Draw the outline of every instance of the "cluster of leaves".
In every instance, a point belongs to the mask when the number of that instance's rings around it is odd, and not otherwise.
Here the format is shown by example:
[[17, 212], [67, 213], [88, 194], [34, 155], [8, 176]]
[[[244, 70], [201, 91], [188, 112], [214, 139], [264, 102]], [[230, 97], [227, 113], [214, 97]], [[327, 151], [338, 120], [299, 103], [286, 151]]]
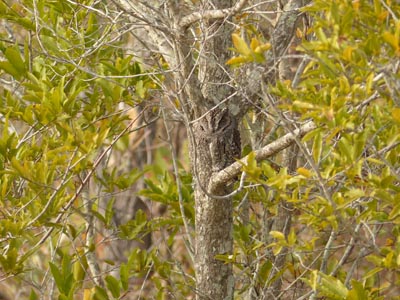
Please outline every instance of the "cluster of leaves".
[[[319, 127], [305, 136], [299, 145], [303, 163], [294, 174], [290, 174], [285, 166], [276, 170], [277, 161], [274, 165], [267, 162], [257, 165], [251, 154], [247, 165], [243, 167], [251, 183], [259, 186], [246, 194], [255, 203], [261, 203], [271, 217], [278, 215], [279, 205], [284, 205], [291, 214], [293, 227], [289, 233], [271, 230], [265, 244], [264, 229], [260, 225], [261, 220], [256, 216], [250, 221], [251, 226], [238, 226], [236, 238], [239, 249], [233, 256], [221, 258], [235, 263], [239, 269], [251, 275], [253, 270], [259, 273], [261, 287], [267, 287], [280, 278], [294, 282], [300, 281], [307, 283], [313, 294], [331, 299], [382, 299], [395, 293], [399, 280], [397, 269], [400, 265], [399, 207], [400, 127], [399, 46], [400, 23], [398, 19], [400, 5], [390, 1], [342, 1], [315, 1], [304, 10], [313, 17], [313, 26], [308, 32], [309, 38], [303, 40], [296, 50], [304, 55], [305, 66], [298, 84], [288, 81], [280, 82], [270, 89], [273, 96], [281, 99], [278, 114], [289, 113], [300, 121], [311, 120]], [[272, 263], [267, 258], [283, 254], [289, 258], [279, 274], [273, 273]], [[234, 37], [236, 48], [247, 53], [249, 49], [242, 40]], [[242, 255], [253, 260], [254, 267], [243, 268]], [[297, 284], [297, 289], [304, 288]]]
[[271, 44], [267, 42], [268, 43], [262, 43], [258, 37], [252, 37], [249, 46], [244, 39], [238, 34], [232, 34], [232, 39], [234, 48], [232, 50], [240, 55], [233, 57], [226, 62], [227, 65], [231, 65], [232, 67], [239, 66], [244, 63], [256, 62], [260, 63], [264, 61], [264, 57], [263, 53], [271, 48]]
[[[47, 293], [51, 280], [55, 281], [60, 299], [74, 299], [88, 271], [87, 255], [96, 249], [87, 247], [84, 241], [83, 201], [81, 196], [99, 165], [101, 156], [119, 140], [129, 133], [129, 118], [125, 112], [139, 104], [147, 97], [148, 90], [156, 88], [156, 84], [133, 58], [122, 51], [120, 46], [126, 42], [119, 34], [122, 29], [118, 23], [109, 21], [110, 16], [97, 14], [104, 8], [100, 2], [93, 6], [93, 1], [80, 1], [76, 3], [65, 1], [1, 1], [0, 6], [0, 21], [8, 26], [0, 31], [0, 77], [2, 84], [0, 88], [0, 250], [0, 266], [2, 279], [19, 274], [30, 273], [32, 286], [40, 286], [40, 293]], [[111, 275], [105, 278], [107, 287], [113, 297], [118, 298], [121, 290], [127, 290], [128, 278], [134, 275], [136, 255], [122, 268], [118, 285]], [[109, 224], [112, 214], [110, 206], [104, 215], [96, 205], [91, 213], [100, 221]], [[83, 299], [107, 299], [105, 290], [97, 286]], [[125, 188], [136, 180], [140, 174], [135, 170], [131, 176], [117, 180], [120, 188]], [[110, 190], [115, 178], [103, 178], [101, 183]], [[31, 299], [36, 299], [36, 293], [32, 290]], [[47, 255], [48, 249], [58, 252]]]

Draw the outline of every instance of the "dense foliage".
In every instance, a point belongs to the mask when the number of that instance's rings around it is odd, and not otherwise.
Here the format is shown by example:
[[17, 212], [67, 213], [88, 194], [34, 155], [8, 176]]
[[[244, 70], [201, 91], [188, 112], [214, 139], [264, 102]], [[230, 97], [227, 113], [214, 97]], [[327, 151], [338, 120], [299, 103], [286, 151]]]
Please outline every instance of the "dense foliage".
[[[162, 93], [168, 94], [169, 83], [164, 81], [168, 67], [162, 57], [150, 57], [129, 34], [132, 28], [117, 7], [105, 1], [21, 1], [0, 1], [0, 88], [0, 279], [7, 293], [16, 295], [20, 288], [20, 299], [128, 299], [135, 297], [166, 299], [172, 294], [178, 299], [188, 299], [196, 293], [190, 243], [194, 218], [192, 180], [186, 161], [185, 144], [170, 136], [171, 111], [179, 109], [163, 102]], [[268, 287], [278, 287], [277, 299], [388, 299], [399, 296], [400, 238], [400, 59], [400, 6], [396, 1], [384, 0], [317, 0], [301, 9], [309, 25], [298, 24], [296, 41], [287, 57], [295, 59], [292, 79], [282, 78], [273, 85], [264, 85], [258, 103], [246, 116], [243, 126], [250, 135], [242, 153], [247, 156], [235, 201], [234, 252], [217, 258], [234, 265], [238, 300], [248, 294], [268, 297]], [[272, 45], [257, 29], [258, 20], [244, 14], [237, 19], [240, 29], [233, 34], [232, 58], [226, 62], [234, 71], [252, 64], [267, 64]], [[162, 205], [167, 210], [149, 221], [141, 210], [135, 219], [116, 227], [113, 221], [113, 195], [127, 189], [140, 180], [146, 184], [134, 193]], [[109, 242], [96, 229], [118, 230], [120, 239], [140, 240], [144, 233], [152, 232], [155, 246], [150, 249], [129, 249], [125, 263], [114, 263], [119, 275], [112, 274], [109, 268], [96, 272], [103, 265], [114, 266], [112, 261], [101, 262], [95, 258]], [[124, 170], [117, 159], [143, 139], [142, 127], [159, 122], [163, 145], [153, 147], [154, 160], [147, 167]], [[257, 162], [253, 151], [310, 121], [314, 122], [317, 128], [296, 141], [285, 153], [278, 153], [268, 160]], [[288, 221], [280, 227], [273, 225], [269, 220], [278, 217]], [[151, 111], [152, 119], [142, 119], [144, 111]], [[289, 164], [288, 155], [297, 161]], [[188, 242], [182, 234], [188, 230]], [[106, 194], [111, 200], [103, 203]]]

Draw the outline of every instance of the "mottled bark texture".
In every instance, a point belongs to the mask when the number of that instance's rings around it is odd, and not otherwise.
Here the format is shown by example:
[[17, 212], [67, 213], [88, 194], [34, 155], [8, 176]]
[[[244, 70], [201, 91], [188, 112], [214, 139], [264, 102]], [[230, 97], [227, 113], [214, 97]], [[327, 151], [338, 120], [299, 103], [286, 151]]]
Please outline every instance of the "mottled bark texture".
[[[201, 87], [201, 98], [192, 100], [193, 109], [192, 114], [194, 122], [190, 156], [196, 184], [195, 189], [196, 216], [195, 221], [196, 240], [195, 251], [195, 262], [197, 299], [233, 299], [234, 281], [231, 264], [227, 264], [220, 260], [216, 259], [216, 255], [231, 254], [233, 245], [232, 231], [233, 225], [233, 209], [232, 198], [216, 199], [212, 196], [222, 196], [228, 194], [232, 191], [232, 187], [227, 184], [220, 188], [212, 191], [209, 190], [210, 180], [213, 174], [223, 169], [240, 157], [241, 147], [238, 120], [234, 117], [224, 103], [235, 91], [229, 83], [231, 79], [225, 64], [230, 55], [228, 49], [231, 43], [230, 35], [233, 29], [227, 18], [214, 20], [205, 20], [201, 21], [204, 27], [204, 44], [203, 53], [200, 53], [198, 82]], [[232, 7], [232, 1], [226, 0], [216, 0], [210, 8], [219, 9], [226, 9]]]
[[[227, 110], [215, 109], [198, 122], [193, 129], [195, 140], [191, 146], [192, 168], [197, 180], [195, 192], [196, 210], [196, 241], [195, 262], [197, 285], [197, 299], [233, 299], [234, 280], [231, 265], [215, 258], [216, 255], [232, 253], [232, 215], [233, 207], [231, 198], [221, 199], [215, 199], [209, 193], [208, 186], [213, 173], [221, 170], [233, 162], [240, 154], [240, 138], [237, 123]], [[222, 196], [228, 194], [231, 190], [230, 185], [225, 186], [213, 191], [214, 195]]]

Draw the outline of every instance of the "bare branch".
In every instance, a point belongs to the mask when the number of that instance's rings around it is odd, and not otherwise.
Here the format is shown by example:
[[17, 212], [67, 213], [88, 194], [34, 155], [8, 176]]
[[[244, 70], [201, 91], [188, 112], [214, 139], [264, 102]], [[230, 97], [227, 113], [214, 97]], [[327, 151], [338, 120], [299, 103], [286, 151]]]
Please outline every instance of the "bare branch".
[[357, 224], [354, 230], [353, 236], [351, 238], [347, 246], [345, 251], [340, 260], [334, 269], [330, 274], [330, 276], [336, 276], [336, 275], [341, 267], [345, 264], [347, 260], [350, 256], [354, 248], [355, 243], [356, 239], [355, 236], [357, 237], [362, 224], [360, 223], [358, 224]]
[[185, 212], [182, 193], [182, 183], [180, 178], [179, 173], [176, 154], [174, 147], [171, 140], [170, 129], [166, 120], [165, 111], [166, 110], [162, 110], [164, 125], [166, 130], [167, 138], [167, 142], [169, 146], [171, 154], [172, 159], [172, 163], [176, 179], [179, 206], [181, 214], [182, 219], [186, 233], [188, 241], [186, 244], [188, 253], [190, 256], [193, 262], [195, 262], [194, 255], [194, 246], [195, 244], [192, 237], [192, 230], [190, 229], [189, 222], [188, 218]]
[[[299, 128], [293, 131], [293, 133], [289, 133], [271, 143], [259, 150], [255, 151], [255, 158], [257, 162], [264, 160], [269, 157], [288, 147], [296, 141], [296, 139], [303, 137], [306, 134], [317, 128], [314, 122], [308, 122]], [[209, 190], [211, 193], [219, 188], [220, 186], [225, 185], [229, 182], [236, 179], [236, 177], [240, 174], [242, 166], [247, 163], [248, 156], [245, 157], [234, 163], [224, 169], [213, 175], [210, 181]]]
[[248, 1], [249, 0], [239, 0], [233, 7], [226, 9], [208, 10], [200, 12], [194, 12], [182, 18], [180, 22], [179, 21], [179, 26], [183, 31], [188, 27], [194, 23], [203, 19], [203, 20], [218, 19], [223, 19], [235, 14], [241, 11], [244, 6]]

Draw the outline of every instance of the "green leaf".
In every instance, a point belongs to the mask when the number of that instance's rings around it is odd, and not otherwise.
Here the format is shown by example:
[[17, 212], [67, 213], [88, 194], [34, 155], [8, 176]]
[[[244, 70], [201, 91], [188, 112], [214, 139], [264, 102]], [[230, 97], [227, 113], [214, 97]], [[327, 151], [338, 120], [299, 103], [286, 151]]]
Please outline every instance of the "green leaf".
[[24, 44], [24, 54], [25, 66], [24, 66], [26, 73], [29, 69], [29, 67], [31, 60], [29, 44], [29, 40], [30, 39], [26, 38]]
[[96, 80], [99, 85], [100, 85], [105, 96], [112, 98], [113, 96], [113, 90], [112, 85], [108, 80], [101, 78], [100, 78]]
[[276, 172], [271, 166], [268, 162], [264, 161], [261, 164], [262, 171], [264, 175], [265, 175], [269, 178], [272, 178], [276, 176], [277, 175]]
[[352, 150], [353, 146], [352, 146], [347, 138], [343, 137], [339, 140], [338, 145], [339, 149], [343, 158], [344, 158], [344, 161], [351, 162], [352, 160]]
[[265, 283], [268, 279], [269, 275], [273, 265], [272, 265], [271, 261], [267, 260], [261, 265], [257, 275], [259, 280], [261, 283]]
[[135, 87], [135, 91], [137, 96], [139, 96], [139, 98], [143, 99], [145, 97], [146, 89], [145, 90], [143, 80], [139, 80], [136, 84]]
[[[235, 255], [231, 254], [218, 254], [213, 257], [216, 259], [222, 261], [227, 264], [233, 263], [235, 260]], [[166, 277], [168, 276], [163, 276]]]
[[[53, 263], [49, 262], [50, 269], [60, 293], [61, 293], [68, 296], [72, 294], [74, 289], [74, 284], [75, 282], [73, 273], [71, 269], [71, 258], [69, 255], [62, 253], [63, 257], [62, 256], [61, 268]], [[64, 298], [67, 299], [69, 298]]]
[[14, 243], [11, 243], [10, 248], [7, 252], [6, 256], [0, 255], [0, 262], [2, 269], [3, 269], [7, 272], [17, 272], [18, 266], [17, 264], [18, 260], [18, 252], [16, 248], [12, 248], [13, 244]]
[[351, 283], [352, 288], [348, 293], [346, 300], [365, 300], [369, 299], [367, 291], [366, 291], [361, 283], [355, 280], [352, 280]]
[[11, 164], [14, 169], [21, 177], [25, 178], [29, 178], [30, 176], [30, 170], [27, 166], [23, 165], [20, 164], [18, 160], [14, 157], [12, 157], [11, 162]]
[[20, 75], [21, 76], [25, 74], [26, 72], [25, 64], [22, 58], [18, 45], [13, 46], [15, 47], [11, 47], [7, 48], [4, 54], [7, 59], [17, 71]]
[[77, 257], [76, 261], [73, 263], [72, 270], [74, 281], [83, 281], [86, 275], [86, 269], [88, 265], [87, 264], [86, 258], [83, 254], [81, 257]]
[[124, 263], [122, 263], [120, 267], [120, 279], [122, 288], [126, 291], [129, 287], [129, 271], [128, 266]]
[[57, 287], [60, 292], [64, 292], [64, 279], [60, 270], [58, 266], [51, 262], [49, 262], [50, 270], [51, 272]]
[[108, 275], [105, 277], [106, 285], [108, 289], [111, 293], [114, 296], [112, 297], [118, 298], [120, 295], [120, 288], [119, 281], [114, 277], [110, 275]]
[[0, 69], [2, 69], [7, 73], [11, 75], [18, 80], [21, 78], [22, 74], [15, 68], [14, 67], [10, 62], [4, 61], [0, 61]]
[[15, 17], [13, 18], [12, 18], [16, 23], [26, 28], [26, 29], [34, 32], [36, 28], [34, 23], [31, 18], [27, 17], [22, 17], [24, 18], [19, 17]]
[[[384, 268], [380, 267], [376, 267], [369, 271], [363, 276], [363, 280], [366, 280], [378, 273], [384, 270]], [[367, 260], [374, 260], [374, 261], [376, 265], [380, 265], [383, 261], [380, 257], [376, 257], [371, 256], [367, 257]]]
[[289, 233], [287, 238], [288, 240], [288, 244], [289, 246], [293, 246], [296, 242], [297, 238], [294, 228], [291, 228], [290, 233]]
[[257, 162], [255, 156], [255, 151], [251, 152], [247, 155], [246, 163], [248, 163], [245, 165], [239, 160], [240, 163], [243, 164], [243, 171], [245, 171], [247, 175], [251, 177], [256, 180], [260, 177], [261, 173], [261, 169], [262, 168], [258, 167]]
[[389, 214], [388, 219], [390, 220], [394, 220], [394, 219], [399, 217], [400, 213], [400, 203], [397, 203], [393, 208]]
[[104, 219], [106, 226], [110, 226], [112, 222], [113, 214], [114, 216], [114, 211], [113, 206], [115, 201], [115, 197], [113, 197], [108, 201], [105, 213]]
[[39, 298], [33, 289], [31, 289], [31, 294], [30, 292], [29, 300], [38, 300]]
[[102, 288], [98, 286], [95, 287], [95, 292], [93, 296], [93, 300], [109, 300], [109, 298], [105, 290]]
[[348, 292], [348, 291], [345, 285], [338, 279], [332, 276], [319, 272], [317, 276], [320, 276], [320, 283], [317, 284], [317, 289], [320, 294], [325, 296], [333, 300], [345, 300], [347, 296]]
[[365, 191], [361, 189], [355, 188], [353, 188], [346, 192], [345, 193], [345, 197], [346, 197], [351, 201], [357, 200], [358, 199], [364, 196], [365, 196]]
[[241, 239], [246, 243], [248, 243], [250, 240], [250, 235], [252, 227], [251, 224], [249, 224], [245, 226], [240, 226], [239, 229], [239, 234]]

